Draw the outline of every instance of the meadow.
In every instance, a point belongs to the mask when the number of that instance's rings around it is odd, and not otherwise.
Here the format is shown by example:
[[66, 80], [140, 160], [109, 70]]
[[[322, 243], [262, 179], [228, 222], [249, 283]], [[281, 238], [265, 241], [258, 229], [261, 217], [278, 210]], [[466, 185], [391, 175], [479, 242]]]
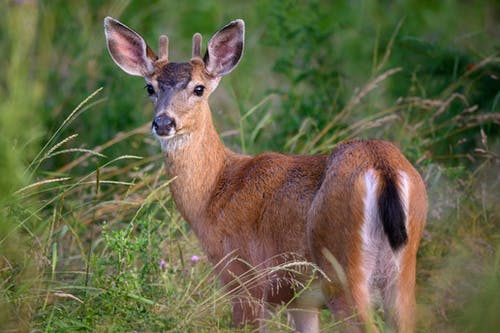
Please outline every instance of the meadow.
[[[489, 332], [500, 326], [500, 180], [499, 176], [500, 156], [500, 3], [493, 1], [305, 1], [277, 0], [237, 2], [227, 0], [157, 1], [0, 1], [0, 44], [0, 332], [132, 332], [232, 332], [229, 300], [191, 231], [172, 203], [158, 145], [149, 130], [153, 113], [142, 79], [127, 76], [114, 65], [106, 50], [102, 23], [104, 16], [113, 16], [141, 33], [153, 48], [160, 34], [169, 34], [171, 60], [185, 62], [190, 54], [192, 33], [201, 32], [205, 41], [220, 27], [238, 17], [246, 21], [246, 50], [242, 61], [236, 70], [225, 78], [210, 100], [217, 128], [226, 145], [235, 151], [256, 154], [270, 150], [293, 154], [328, 153], [337, 143], [354, 138], [377, 138], [393, 141], [421, 173], [429, 194], [428, 220], [418, 257], [417, 276], [418, 332]], [[283, 306], [269, 318], [270, 332], [291, 332]], [[323, 332], [335, 332], [337, 324], [326, 311], [322, 314]]]

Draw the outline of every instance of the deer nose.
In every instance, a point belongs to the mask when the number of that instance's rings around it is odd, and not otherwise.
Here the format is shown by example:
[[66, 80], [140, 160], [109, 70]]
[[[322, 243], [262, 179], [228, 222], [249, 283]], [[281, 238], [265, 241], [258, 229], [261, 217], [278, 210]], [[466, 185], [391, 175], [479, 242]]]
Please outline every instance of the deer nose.
[[155, 133], [159, 136], [167, 136], [174, 133], [171, 133], [171, 131], [175, 130], [176, 125], [174, 119], [165, 115], [162, 115], [155, 118], [154, 119], [152, 123], [152, 128], [154, 133]]

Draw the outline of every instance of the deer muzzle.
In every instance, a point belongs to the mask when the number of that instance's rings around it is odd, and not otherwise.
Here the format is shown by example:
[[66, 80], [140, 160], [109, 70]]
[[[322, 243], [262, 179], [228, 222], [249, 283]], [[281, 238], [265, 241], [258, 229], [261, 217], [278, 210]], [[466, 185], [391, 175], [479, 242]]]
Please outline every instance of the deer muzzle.
[[155, 117], [152, 123], [152, 133], [160, 137], [167, 137], [172, 136], [175, 134], [176, 128], [176, 124], [174, 119], [168, 116], [164, 115], [160, 115], [160, 116]]

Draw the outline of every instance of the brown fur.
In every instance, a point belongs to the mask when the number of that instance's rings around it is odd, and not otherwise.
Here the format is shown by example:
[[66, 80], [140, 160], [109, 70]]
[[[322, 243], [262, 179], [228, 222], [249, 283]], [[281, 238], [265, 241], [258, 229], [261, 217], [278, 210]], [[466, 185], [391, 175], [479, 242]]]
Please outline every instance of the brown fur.
[[[326, 304], [342, 319], [350, 317], [345, 330], [357, 331], [356, 321], [361, 320], [367, 330], [376, 330], [371, 318], [370, 286], [364, 276], [362, 226], [369, 217], [365, 216], [365, 199], [367, 188], [364, 176], [370, 170], [374, 170], [377, 179], [394, 179], [399, 187], [398, 172], [402, 171], [407, 175], [409, 192], [408, 199], [407, 244], [398, 252], [401, 257], [401, 266], [394, 281], [382, 282], [380, 287], [385, 290], [389, 313], [388, 318], [399, 332], [411, 332], [415, 316], [414, 290], [416, 254], [425, 222], [427, 205], [425, 188], [420, 176], [394, 145], [383, 141], [352, 141], [341, 144], [328, 155], [304, 156], [288, 156], [276, 153], [266, 153], [253, 157], [234, 153], [223, 145], [214, 127], [207, 97], [216, 88], [221, 76], [231, 70], [240, 58], [229, 58], [219, 43], [225, 43], [240, 23], [235, 21], [216, 34], [209, 43], [209, 50], [214, 49], [221, 52], [205, 56], [205, 62], [197, 57], [184, 64], [170, 64], [150, 56], [155, 71], [143, 76], [159, 93], [153, 99], [156, 115], [167, 115], [176, 121], [176, 137], [163, 139], [166, 171], [170, 178], [175, 178], [171, 185], [172, 194], [178, 209], [194, 231], [209, 259], [218, 268], [223, 284], [233, 291], [233, 313], [236, 326], [255, 322], [265, 316], [265, 303], [289, 303], [300, 289], [293, 280], [305, 281], [311, 270], [296, 274], [284, 271], [266, 275], [259, 273], [270, 267], [299, 259], [315, 263], [327, 275], [327, 279], [319, 275]], [[111, 40], [123, 27], [107, 20], [107, 37]], [[316, 330], [314, 317], [309, 316], [307, 321], [297, 324], [303, 331]], [[193, 95], [193, 88], [199, 85], [206, 87], [205, 94], [200, 97]], [[131, 69], [120, 63], [129, 73], [140, 73], [139, 69], [149, 67], [141, 63]], [[236, 40], [233, 53], [242, 55], [242, 44]], [[307, 303], [296, 301], [313, 310], [318, 306], [313, 299]], [[216, 62], [222, 57], [229, 68]], [[207, 58], [215, 72], [205, 66]], [[340, 264], [340, 273], [332, 259]], [[384, 183], [378, 185], [378, 193], [382, 190]], [[119, 60], [122, 54], [112, 56]], [[142, 43], [134, 40], [130, 45]]]

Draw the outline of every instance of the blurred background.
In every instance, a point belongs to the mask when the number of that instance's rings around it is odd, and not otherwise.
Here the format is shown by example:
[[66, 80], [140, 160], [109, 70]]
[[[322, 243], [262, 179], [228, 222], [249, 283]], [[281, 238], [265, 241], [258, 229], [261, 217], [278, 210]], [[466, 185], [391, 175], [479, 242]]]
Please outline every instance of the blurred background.
[[[246, 52], [238, 68], [224, 79], [211, 100], [216, 126], [226, 145], [239, 152], [255, 154], [270, 150], [295, 154], [327, 153], [339, 142], [353, 138], [379, 138], [394, 141], [423, 176], [428, 188], [430, 208], [428, 223], [419, 254], [418, 276], [419, 331], [450, 332], [456, 331], [485, 332], [500, 326], [499, 185], [500, 63], [500, 4], [495, 1], [306, 1], [274, 0], [241, 2], [204, 0], [178, 1], [0, 1], [0, 266], [0, 331], [228, 331], [231, 326], [229, 305], [196, 241], [169, 198], [159, 147], [148, 131], [153, 112], [141, 78], [127, 76], [112, 61], [107, 52], [103, 31], [103, 17], [113, 16], [140, 33], [156, 51], [160, 34], [169, 34], [171, 61], [189, 60], [192, 33], [201, 32], [205, 42], [219, 28], [237, 17], [246, 20]], [[282, 310], [269, 323], [277, 331], [291, 331]], [[325, 331], [335, 330], [333, 320], [324, 312]]]

